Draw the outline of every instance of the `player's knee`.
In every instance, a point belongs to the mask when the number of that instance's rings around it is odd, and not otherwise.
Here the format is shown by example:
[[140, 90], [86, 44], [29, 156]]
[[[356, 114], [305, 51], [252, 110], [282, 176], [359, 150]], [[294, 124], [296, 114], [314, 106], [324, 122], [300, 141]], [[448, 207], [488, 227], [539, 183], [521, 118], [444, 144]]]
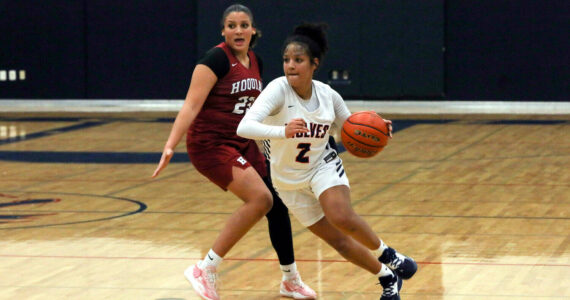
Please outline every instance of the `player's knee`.
[[261, 217], [265, 216], [271, 209], [273, 205], [273, 199], [271, 193], [267, 192], [262, 192], [255, 198], [257, 198], [255, 202], [259, 212], [261, 215]]
[[330, 216], [326, 216], [332, 224], [336, 227], [342, 229], [346, 231], [353, 231], [354, 229], [354, 223], [352, 214], [336, 213], [335, 213]]
[[273, 203], [272, 206], [270, 210], [267, 214], [268, 219], [281, 220], [284, 218], [289, 218], [288, 211], [287, 207], [285, 206], [279, 198], [276, 199], [274, 195], [273, 199]]
[[266, 215], [271, 209], [273, 205], [273, 198], [271, 194], [269, 193], [268, 193], [263, 196], [264, 212], [263, 216], [264, 215]]

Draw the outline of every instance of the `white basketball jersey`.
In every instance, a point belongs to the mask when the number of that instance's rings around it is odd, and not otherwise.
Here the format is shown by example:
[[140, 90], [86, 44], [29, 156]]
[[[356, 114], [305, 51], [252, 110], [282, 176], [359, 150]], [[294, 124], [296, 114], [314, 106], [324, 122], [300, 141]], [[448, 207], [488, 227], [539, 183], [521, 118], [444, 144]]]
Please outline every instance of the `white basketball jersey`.
[[[300, 98], [288, 83], [285, 77], [281, 77], [274, 80], [271, 88], [280, 90], [280, 96], [284, 102], [279, 112], [266, 118], [263, 123], [269, 125], [283, 126], [293, 118], [302, 118], [306, 122], [309, 132], [297, 135], [293, 138], [279, 138], [271, 139], [265, 142], [266, 152], [270, 159], [273, 184], [279, 189], [289, 190], [307, 187], [311, 178], [317, 170], [319, 165], [325, 163], [326, 155], [337, 157], [335, 151], [328, 146], [330, 130], [335, 120], [343, 122], [350, 114], [340, 95], [326, 84], [313, 80], [312, 96], [318, 101], [318, 107], [313, 111], [309, 111], [302, 105], [302, 101], [308, 101]], [[342, 115], [337, 118], [334, 105], [339, 98], [344, 109]], [[331, 99], [338, 96], [338, 99]]]

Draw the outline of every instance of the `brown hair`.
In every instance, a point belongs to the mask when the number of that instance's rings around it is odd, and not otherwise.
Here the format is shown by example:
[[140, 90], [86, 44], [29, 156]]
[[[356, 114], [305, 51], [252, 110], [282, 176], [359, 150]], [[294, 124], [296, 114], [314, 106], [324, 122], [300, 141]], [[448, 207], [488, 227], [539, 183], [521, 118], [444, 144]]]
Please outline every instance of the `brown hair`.
[[259, 30], [256, 25], [251, 10], [247, 7], [241, 4], [233, 4], [226, 8], [224, 12], [220, 23], [221, 27], [221, 29], [223, 29], [225, 25], [225, 21], [228, 15], [233, 12], [241, 12], [246, 13], [249, 17], [251, 21], [253, 27], [256, 28], [256, 33], [252, 36], [249, 47], [252, 48], [256, 45], [258, 39], [262, 36], [260, 28]]

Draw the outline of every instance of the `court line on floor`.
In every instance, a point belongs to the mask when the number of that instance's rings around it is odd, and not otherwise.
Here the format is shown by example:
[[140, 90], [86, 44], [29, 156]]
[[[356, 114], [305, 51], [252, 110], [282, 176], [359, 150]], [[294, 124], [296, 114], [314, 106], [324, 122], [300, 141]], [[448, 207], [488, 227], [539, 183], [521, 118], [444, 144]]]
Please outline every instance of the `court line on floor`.
[[[397, 235], [416, 236], [420, 235], [437, 236], [445, 236], [463, 238], [467, 236], [472, 237], [493, 237], [516, 238], [539, 238], [543, 239], [564, 238], [568, 236], [566, 233], [550, 234], [537, 233], [531, 234], [503, 233], [454, 233], [444, 232], [446, 233], [438, 232], [412, 232], [377, 230], [376, 233], [383, 235]], [[188, 228], [177, 228], [169, 227], [163, 228], [155, 226], [150, 228], [146, 227], [126, 226], [122, 226], [120, 230], [131, 230], [153, 232], [201, 232], [199, 233], [208, 232], [219, 233], [219, 228], [206, 228], [189, 230]], [[82, 231], [86, 229], [82, 228], [68, 227], [68, 225], [63, 225], [54, 228], [54, 226], [48, 227], [44, 227], [34, 228], [37, 230], [41, 229], [75, 231]], [[265, 228], [254, 228], [249, 231], [255, 233], [261, 233], [265, 234], [268, 230]], [[311, 232], [307, 231], [305, 233], [312, 234]]]
[[[161, 257], [139, 256], [90, 256], [80, 255], [76, 256], [70, 255], [34, 255], [12, 254], [0, 254], [0, 258], [26, 258], [49, 259], [82, 259], [105, 260], [173, 260], [196, 261], [203, 259], [202, 257]], [[421, 265], [462, 265], [485, 266], [508, 266], [531, 267], [570, 267], [570, 264], [522, 263], [504, 263], [482, 262], [452, 262], [430, 261], [415, 261]], [[253, 262], [273, 262], [278, 261], [278, 259], [268, 258], [250, 258], [228, 257], [223, 259], [224, 261]], [[296, 262], [325, 263], [352, 263], [346, 260], [336, 259], [323, 259], [319, 260], [315, 259], [302, 259], [296, 258]]]
[[[51, 285], [47, 286], [35, 285], [0, 285], [0, 287], [5, 288], [32, 289], [59, 290], [79, 289], [84, 290], [118, 290], [141, 291], [193, 291], [191, 286], [182, 288], [162, 287], [143, 287], [121, 286], [59, 286]], [[486, 299], [490, 297], [497, 298], [495, 297], [520, 299], [537, 299], [569, 299], [565, 296], [540, 296], [524, 294], [474, 294], [446, 292], [442, 293], [425, 293], [401, 291], [400, 295], [406, 296], [435, 297], [469, 297], [469, 299], [477, 299], [482, 298]], [[224, 294], [234, 292], [247, 293], [247, 295], [240, 295], [240, 298], [261, 297], [269, 299], [283, 299], [277, 295], [275, 289], [268, 289], [264, 290], [256, 289], [226, 289], [222, 287], [217, 290]], [[337, 295], [341, 295], [342, 299], [358, 295], [363, 296], [371, 295], [376, 299], [381, 291], [372, 292], [366, 291], [328, 290], [320, 290], [318, 295], [330, 297]], [[165, 300], [184, 300], [187, 298], [157, 298], [156, 300], [164, 299]], [[264, 296], [258, 295], [267, 293], [272, 295]], [[199, 296], [193, 296], [199, 299]]]
[[[129, 202], [130, 203], [136, 205], [137, 209], [136, 210], [122, 211], [116, 211], [110, 216], [88, 220], [70, 221], [64, 221], [56, 223], [37, 224], [30, 224], [25, 226], [20, 223], [16, 223], [16, 226], [8, 226], [6, 227], [0, 226], [0, 230], [12, 230], [21, 229], [40, 228], [58, 226], [79, 224], [95, 222], [106, 221], [114, 219], [132, 216], [143, 212], [147, 209], [147, 205], [143, 202], [123, 197], [119, 197], [108, 195], [100, 195], [76, 193], [60, 192], [23, 191], [19, 192], [20, 193], [27, 193], [44, 194], [60, 196], [62, 195], [71, 196], [90, 196], [96, 198], [105, 198]], [[20, 213], [25, 212], [25, 210], [15, 210], [11, 208], [8, 212], [11, 214], [7, 216], [13, 216], [18, 217]], [[14, 195], [5, 195], [4, 193], [18, 193], [13, 191], [3, 191], [2, 196], [8, 196], [9, 199], [14, 199]], [[62, 210], [52, 210], [55, 215], [62, 213]], [[41, 210], [30, 210], [34, 212], [41, 212]], [[57, 202], [62, 202], [59, 198]]]
[[[570, 217], [562, 217], [526, 216], [496, 216], [474, 215], [424, 215], [402, 214], [370, 214], [360, 213], [359, 215], [363, 217], [379, 217], [386, 218], [384, 217], [403, 218], [455, 218], [462, 219], [460, 218], [475, 219], [503, 219], [508, 220], [512, 219], [529, 220], [570, 220]], [[72, 213], [76, 214], [80, 213], [93, 214], [97, 214], [128, 213], [128, 211], [112, 211], [80, 210], [45, 210], [40, 209], [36, 210], [14, 210], [11, 212], [26, 213]], [[140, 211], [139, 214], [169, 214], [192, 215], [230, 215], [235, 212], [205, 212], [175, 211]], [[146, 204], [144, 202], [136, 201], [142, 204]], [[108, 194], [106, 196], [110, 196], [113, 194]]]
[[102, 125], [110, 123], [108, 122], [85, 121], [79, 124], [49, 129], [50, 130], [41, 131], [28, 134], [23, 138], [18, 137], [14, 138], [0, 139], [0, 146], [3, 145], [9, 144], [41, 138], [48, 136], [52, 136], [57, 134], [70, 132], [72, 131], [84, 129]]
[[[398, 185], [409, 185], [416, 186], [420, 185], [431, 186], [463, 186], [474, 187], [478, 186], [509, 187], [530, 187], [534, 188], [539, 187], [549, 188], [558, 187], [570, 187], [570, 183], [568, 184], [559, 183], [551, 184], [527, 183], [501, 183], [479, 182], [475, 183], [455, 182], [402, 182], [380, 181], [375, 181], [374, 185], [385, 185], [389, 184]], [[41, 179], [19, 178], [0, 178], [0, 182], [25, 182], [48, 183], [53, 183], [54, 180], [58, 182], [106, 182], [110, 183], [123, 182], [138, 183], [145, 184], [153, 182], [164, 178], [161, 176], [155, 179], [150, 179], [150, 175], [149, 178], [141, 179], [73, 179], [51, 178], [42, 177]], [[169, 183], [188, 183], [188, 180], [169, 180]], [[507, 203], [504, 201], [481, 201], [484, 203]], [[423, 200], [408, 200], [406, 201], [423, 202], [427, 202]], [[459, 202], [446, 200], [447, 201], [436, 201], [439, 202]], [[72, 174], [66, 177], [78, 176], [76, 174]], [[185, 172], [191, 170], [185, 170], [176, 174]], [[534, 203], [545, 203], [543, 202], [531, 202]], [[95, 171], [97, 170], [89, 170], [89, 172]], [[174, 176], [167, 175], [170, 177], [176, 177]], [[433, 199], [432, 202], [436, 202]]]
[[[47, 151], [0, 151], [0, 160], [11, 161], [45, 163], [86, 163], [90, 164], [99, 163], [156, 163], [160, 158], [161, 153], [157, 152], [103, 152]], [[83, 123], [29, 134], [24, 138], [17, 138], [0, 140], [0, 145], [20, 142], [43, 137], [82, 129], [100, 125], [108, 124], [118, 120], [113, 119], [101, 121], [87, 121]], [[394, 120], [394, 133], [417, 125], [428, 124], [449, 124], [459, 120], [453, 119], [432, 120], [412, 119], [404, 119], [400, 120]], [[540, 120], [492, 120], [482, 124], [518, 125], [523, 124], [555, 125], [559, 124], [566, 123], [568, 121], [558, 120], [542, 121]], [[188, 163], [189, 159], [186, 153], [175, 153], [170, 163]], [[341, 153], [346, 151], [339, 140], [337, 145]], [[161, 119], [155, 119], [154, 122], [165, 122]], [[61, 121], [55, 117], [54, 121]], [[418, 161], [421, 162], [431, 162], [429, 161]], [[130, 120], [121, 120], [127, 122]]]

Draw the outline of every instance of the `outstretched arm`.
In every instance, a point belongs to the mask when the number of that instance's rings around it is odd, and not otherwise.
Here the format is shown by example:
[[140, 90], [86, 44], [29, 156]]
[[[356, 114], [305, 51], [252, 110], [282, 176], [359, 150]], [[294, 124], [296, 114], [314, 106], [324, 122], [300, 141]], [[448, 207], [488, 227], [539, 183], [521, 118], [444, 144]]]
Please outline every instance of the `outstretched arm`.
[[155, 178], [167, 166], [174, 154], [174, 150], [202, 107], [210, 91], [217, 81], [217, 77], [211, 69], [205, 65], [198, 64], [194, 70], [191, 81], [184, 103], [175, 120], [168, 138], [164, 147], [160, 161], [151, 178]]

